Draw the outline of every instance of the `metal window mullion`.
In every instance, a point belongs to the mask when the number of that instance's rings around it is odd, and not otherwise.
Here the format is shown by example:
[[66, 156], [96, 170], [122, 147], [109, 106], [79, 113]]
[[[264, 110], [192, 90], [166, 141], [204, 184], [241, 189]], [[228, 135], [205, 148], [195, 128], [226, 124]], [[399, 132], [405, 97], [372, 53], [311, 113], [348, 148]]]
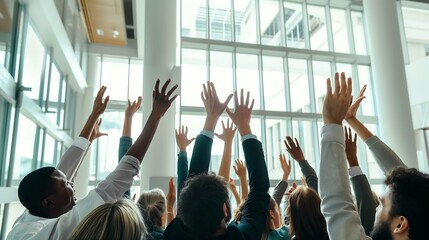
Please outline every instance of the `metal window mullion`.
[[260, 45], [261, 44], [262, 44], [261, 34], [260, 17], [260, 7], [259, 0], [254, 0], [255, 6], [256, 20], [257, 36], [257, 41], [256, 43]]
[[334, 52], [335, 52], [334, 41], [333, 37], [332, 22], [330, 11], [330, 7], [329, 5], [325, 5], [325, 12], [326, 22], [328, 41], [329, 51]]
[[259, 74], [258, 72], [259, 78], [259, 86], [260, 104], [260, 109], [265, 110], [265, 97], [264, 86], [263, 69], [263, 65], [262, 52], [260, 52], [257, 56], [258, 60], [258, 64]]
[[127, 90], [127, 98], [130, 99], [129, 91], [130, 87], [130, 71], [131, 59], [132, 58], [128, 57], [128, 76], [127, 87], [128, 85]]
[[99, 89], [102, 85], [103, 73], [103, 66], [104, 56], [102, 53], [100, 56], [100, 67], [99, 82]]
[[[236, 69], [237, 71], [236, 54], [236, 48], [234, 47], [231, 55], [232, 59], [232, 71], [233, 77], [233, 93], [236, 93], [237, 89], [237, 74]], [[239, 159], [240, 157], [240, 153], [239, 148], [240, 150], [240, 145], [239, 141], [236, 141], [235, 146], [236, 151], [237, 155], [236, 158]], [[235, 104], [234, 107], [235, 109]], [[234, 34], [235, 36], [235, 33]]]
[[208, 47], [206, 51], [206, 58], [207, 74], [207, 81], [210, 81], [211, 79], [210, 73], [211, 65], [210, 56], [211, 58], [210, 49], [210, 45], [208, 45]]
[[[44, 88], [46, 71], [47, 57], [49, 53], [50, 56], [52, 52], [52, 48], [49, 48], [45, 50], [42, 65], [42, 69], [40, 78], [39, 91], [39, 96], [37, 101], [39, 106], [43, 107], [43, 97], [45, 93], [44, 92]], [[51, 70], [49, 65], [49, 69], [48, 76], [50, 79], [50, 74]], [[48, 89], [47, 93], [47, 95], [49, 91]]]
[[352, 23], [351, 10], [349, 5], [345, 10], [346, 25], [347, 29], [349, 46], [349, 53], [353, 54], [357, 54], [356, 53], [354, 38], [353, 25]]
[[284, 81], [285, 93], [285, 101], [286, 111], [290, 112], [292, 111], [291, 102], [290, 86], [289, 77], [288, 57], [287, 56], [283, 58]]
[[308, 59], [306, 60], [307, 64], [308, 88], [310, 99], [310, 111], [312, 112], [316, 112], [316, 104], [315, 95], [314, 82], [313, 71], [312, 60], [310, 59]]
[[39, 167], [41, 167], [44, 165], [45, 161], [44, 158], [45, 160], [46, 151], [45, 153], [46, 145], [46, 139], [47, 133], [45, 129], [43, 129], [42, 143], [41, 146], [42, 146], [41, 149], [41, 156], [40, 154], [41, 158], [40, 165]]
[[211, 32], [210, 21], [210, 5], [209, 0], [206, 0], [207, 12], [207, 16], [206, 20], [207, 22], [206, 26], [207, 32], [206, 37], [207, 39], [211, 39], [211, 35], [210, 30]]
[[62, 100], [63, 92], [63, 85], [65, 80], [63, 74], [61, 74], [60, 77], [59, 92], [57, 102], [57, 109], [56, 120], [56, 124], [61, 128], [60, 124], [61, 116]]
[[235, 24], [235, 11], [234, 0], [230, 0], [231, 7], [230, 5], [231, 11], [231, 35], [232, 33], [231, 38], [232, 42], [235, 42], [236, 41]]
[[49, 94], [51, 90], [51, 77], [53, 61], [53, 50], [51, 47], [49, 50], [50, 58], [48, 72], [48, 79], [47, 86], [46, 99], [44, 107], [44, 112], [48, 112], [49, 110], [49, 103], [50, 99]]
[[305, 1], [302, 4], [302, 9], [303, 23], [304, 31], [305, 48], [310, 49], [311, 47], [310, 42], [309, 25], [308, 16], [307, 5]]
[[[406, 37], [404, 21], [402, 9], [402, 2], [400, 1], [396, 2], [397, 8], [398, 21], [401, 39], [401, 43], [403, 52], [404, 60], [405, 64], [409, 64], [410, 62], [408, 46], [408, 42]], [[366, 41], [367, 43], [369, 42], [367, 41]], [[366, 33], [365, 36], [367, 35]]]
[[[15, 76], [16, 67], [18, 51], [18, 47], [22, 49], [22, 45], [23, 41], [18, 41], [23, 39], [20, 37], [20, 33], [24, 36], [23, 29], [24, 31], [24, 27], [21, 32], [19, 30], [22, 22], [25, 23], [25, 19], [21, 18], [23, 13], [24, 13], [24, 6], [19, 3], [18, 1], [14, 1], [13, 11], [13, 15], [12, 26], [14, 26], [11, 30], [11, 39], [10, 39], [12, 44], [10, 50], [10, 58], [9, 56], [8, 61], [5, 65], [5, 66], [8, 70], [10, 72], [11, 76]], [[21, 23], [21, 19], [23, 20]]]
[[280, 26], [282, 41], [282, 46], [287, 46], [287, 42], [285, 26], [284, 11], [284, 0], [279, 0], [279, 9], [280, 19], [281, 23]]
[[[40, 137], [40, 133], [41, 129], [38, 125], [36, 128], [36, 132], [34, 137], [33, 152], [32, 160], [31, 165], [31, 170], [34, 170], [40, 167], [41, 165], [39, 167], [37, 161], [39, 156]], [[42, 139], [42, 145], [41, 143], [42, 148], [44, 147], [43, 144], [43, 136]], [[43, 151], [42, 149], [42, 153], [43, 155]]]

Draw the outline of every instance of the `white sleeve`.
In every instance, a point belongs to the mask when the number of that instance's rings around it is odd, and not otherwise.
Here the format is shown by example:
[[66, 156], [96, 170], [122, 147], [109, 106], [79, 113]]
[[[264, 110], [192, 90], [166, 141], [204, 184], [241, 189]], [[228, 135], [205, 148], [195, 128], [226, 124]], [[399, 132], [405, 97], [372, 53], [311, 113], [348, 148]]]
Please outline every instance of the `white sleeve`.
[[90, 144], [89, 140], [82, 137], [77, 137], [70, 148], [65, 152], [61, 158], [61, 159], [57, 166], [57, 169], [61, 170], [67, 177], [68, 181], [69, 180], [73, 179], [74, 175], [76, 174], [85, 153]]
[[342, 125], [331, 124], [322, 127], [321, 158], [319, 179], [319, 193], [321, 197], [321, 209], [326, 220], [330, 239], [335, 240], [345, 239], [353, 240], [372, 239], [366, 236], [359, 216], [354, 206], [351, 191], [349, 177], [347, 171], [347, 167], [345, 149], [345, 142]]

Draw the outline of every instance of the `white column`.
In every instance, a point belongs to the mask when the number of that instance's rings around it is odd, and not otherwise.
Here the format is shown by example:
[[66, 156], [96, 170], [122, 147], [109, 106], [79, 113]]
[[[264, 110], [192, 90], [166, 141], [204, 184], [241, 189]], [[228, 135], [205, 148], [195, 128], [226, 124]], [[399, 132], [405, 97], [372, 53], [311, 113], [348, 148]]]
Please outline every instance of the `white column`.
[[[152, 93], [157, 79], [161, 79], [161, 84], [165, 82], [170, 76], [171, 71], [176, 63], [176, 25], [177, 21], [176, 16], [176, 1], [168, 0], [145, 1], [145, 12], [144, 65], [143, 100], [143, 121], [146, 121], [152, 109]], [[149, 149], [142, 163], [141, 178], [141, 189], [145, 190], [156, 187], [166, 190], [168, 187], [168, 178], [176, 175], [175, 131], [175, 103], [174, 103], [162, 119]], [[169, 88], [177, 83], [177, 79], [172, 79]]]
[[410, 103], [408, 94], [406, 76], [402, 49], [397, 11], [396, 1], [388, 0], [364, 0], [363, 3], [368, 33], [369, 47], [369, 51], [371, 58], [372, 70], [375, 87], [374, 91], [376, 100], [381, 134], [381, 139], [389, 145], [401, 158], [409, 167], [418, 167], [414, 132], [412, 122]]
[[[78, 113], [75, 117], [75, 138], [78, 137], [92, 110], [93, 103], [95, 94], [98, 90], [98, 86], [96, 86], [99, 79], [100, 67], [100, 59], [98, 55], [89, 54], [88, 59], [87, 78], [88, 86], [85, 90], [83, 95], [79, 94], [78, 96], [76, 113]], [[89, 183], [91, 158], [92, 154], [91, 153], [92, 149], [96, 146], [91, 146], [87, 153], [85, 158], [81, 165], [74, 181], [76, 194], [77, 199], [81, 199], [87, 195], [89, 191], [88, 187]]]

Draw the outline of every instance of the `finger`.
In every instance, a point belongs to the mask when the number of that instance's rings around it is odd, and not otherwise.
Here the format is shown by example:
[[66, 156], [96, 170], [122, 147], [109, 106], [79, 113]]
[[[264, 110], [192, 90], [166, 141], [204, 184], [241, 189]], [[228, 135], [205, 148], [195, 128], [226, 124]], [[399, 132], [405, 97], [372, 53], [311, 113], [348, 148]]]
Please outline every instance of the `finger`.
[[235, 171], [237, 174], [238, 170], [236, 166], [233, 166], [234, 171]]
[[327, 95], [332, 95], [332, 91], [331, 80], [329, 77], [327, 80]]
[[351, 97], [352, 91], [352, 86], [353, 88], [352, 83], [352, 78], [348, 77], [350, 78], [347, 78], [346, 94], [347, 97]]
[[142, 102], [142, 96], [139, 96], [137, 100], [137, 104], [139, 108]]
[[131, 107], [131, 103], [129, 99], [128, 100], [128, 107]]
[[285, 139], [284, 142], [284, 143], [287, 150], [289, 151], [291, 148]]
[[165, 94], [167, 88], [171, 80], [169, 78], [164, 84], [161, 91], [162, 94]]
[[223, 120], [221, 121], [222, 125], [222, 128], [225, 129], [225, 125]]
[[234, 104], [236, 109], [239, 104], [238, 101], [237, 91], [234, 91]]
[[228, 105], [229, 102], [233, 96], [233, 94], [230, 94], [227, 98], [223, 104], [224, 106]]
[[210, 82], [211, 86], [212, 94], [215, 100], [218, 101], [219, 101], [215, 87], [213, 83], [214, 82]]
[[254, 100], [253, 98], [250, 106], [249, 108], [250, 112], [253, 108], [254, 104]]
[[287, 165], [290, 170], [291, 165], [291, 161], [289, 159], [288, 161], [288, 165]]
[[212, 93], [212, 89], [210, 81], [207, 81], [207, 87], [208, 99], [211, 99], [213, 97]]
[[241, 88], [240, 95], [240, 103], [238, 104], [243, 105], [244, 101], [244, 92], [243, 88]]
[[297, 138], [295, 138], [295, 142], [297, 147], [300, 148], [299, 142], [298, 142]]
[[348, 140], [347, 129], [346, 125], [345, 127], [344, 125], [344, 131], [346, 142]]
[[219, 139], [222, 139], [220, 134], [214, 133], [216, 137], [217, 136]]
[[249, 101], [250, 93], [248, 90], [246, 97], [245, 107], [246, 106], [250, 105], [249, 104]]
[[357, 139], [357, 133], [354, 134], [354, 138], [353, 142], [356, 143]]
[[358, 97], [359, 97], [363, 96], [366, 90], [367, 86], [368, 85], [364, 85], [360, 91]]
[[195, 139], [195, 137], [191, 139], [190, 138], [189, 143], [190, 143], [194, 141]]
[[178, 86], [176, 83], [168, 92], [166, 96], [167, 96], [168, 99], [174, 91], [178, 88]]
[[291, 148], [295, 147], [295, 145], [291, 137], [290, 136], [286, 136], [286, 139], [290, 147]]
[[185, 135], [189, 134], [188, 133], [188, 127], [186, 125], [185, 130]]
[[231, 118], [232, 121], [234, 121], [234, 113], [232, 113], [230, 109], [229, 109], [227, 106], [226, 111], [228, 115], [230, 119]]
[[208, 97], [208, 94], [207, 89], [205, 84], [203, 84], [203, 91], [205, 99], [209, 98]]
[[347, 91], [346, 81], [346, 77], [344, 72], [341, 72], [340, 77], [340, 88], [339, 92], [340, 94], [345, 96]]
[[157, 79], [155, 87], [155, 93], [159, 93], [159, 87], [160, 81], [161, 80]]
[[338, 95], [340, 90], [340, 85], [339, 74], [338, 71], [335, 75], [335, 80], [334, 78], [335, 85], [334, 90], [334, 94]]
[[176, 129], [175, 131], [176, 137], [180, 136], [179, 135], [178, 131]]
[[174, 101], [178, 96], [178, 94], [177, 94], [173, 96], [174, 97], [169, 100], [170, 103], [174, 102]]

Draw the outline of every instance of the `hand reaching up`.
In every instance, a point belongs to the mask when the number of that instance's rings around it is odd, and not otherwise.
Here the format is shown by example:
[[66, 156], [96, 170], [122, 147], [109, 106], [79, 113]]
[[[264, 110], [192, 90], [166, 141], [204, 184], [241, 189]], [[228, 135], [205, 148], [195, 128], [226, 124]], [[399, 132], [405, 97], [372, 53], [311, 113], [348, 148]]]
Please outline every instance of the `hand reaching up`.
[[178, 86], [177, 84], [175, 85], [167, 92], [167, 88], [169, 84], [172, 81], [169, 79], [167, 80], [162, 87], [161, 91], [159, 90], [160, 80], [158, 79], [156, 83], [155, 88], [153, 91], [153, 103], [152, 112], [155, 116], [162, 117], [169, 108], [178, 95], [176, 93], [171, 99], [170, 97], [177, 88]]
[[223, 120], [222, 123], [223, 133], [221, 134], [214, 133], [217, 137], [225, 142], [229, 142], [228, 143], [232, 142], [234, 135], [236, 131], [236, 127], [233, 126], [233, 122], [231, 120], [231, 125], [229, 119], [227, 119], [227, 120], [226, 128]]
[[98, 92], [93, 104], [92, 114], [99, 116], [104, 112], [107, 106], [107, 104], [109, 100], [109, 96], [106, 96], [106, 97], [103, 102], [103, 97], [105, 92], [107, 88], [106, 86], [102, 86]]
[[190, 144], [196, 139], [194, 138], [190, 139], [189, 140], [187, 136], [188, 132], [188, 127], [183, 125], [177, 130], [176, 131], [176, 142], [180, 151], [186, 151], [186, 147]]
[[349, 108], [349, 109], [345, 117], [345, 119], [346, 121], [351, 118], [356, 117], [356, 114], [361, 102], [365, 98], [364, 94], [366, 90], [367, 86], [365, 85], [364, 85], [361, 90], [358, 96], [354, 102], [353, 102]]
[[357, 134], [355, 132], [353, 140], [352, 137], [351, 129], [348, 127], [344, 127], [345, 137], [345, 148], [347, 159], [349, 166], [349, 167], [358, 166], [359, 166], [358, 160], [357, 157], [357, 146], [356, 142], [357, 138]]
[[125, 111], [125, 117], [128, 118], [132, 118], [135, 113], [137, 112], [141, 105], [142, 101], [142, 97], [140, 95], [137, 100], [133, 101], [133, 103], [132, 104], [128, 98], [128, 105]]
[[249, 106], [249, 98], [251, 93], [247, 92], [246, 100], [244, 102], [244, 96], [243, 89], [241, 89], [240, 100], [239, 102], [238, 98], [237, 93], [236, 91], [234, 95], [235, 110], [233, 113], [228, 107], [226, 110], [229, 116], [235, 124], [241, 136], [242, 136], [253, 133], [251, 131], [250, 125], [251, 115], [254, 103], [254, 99], [253, 98]]
[[284, 141], [284, 142], [286, 149], [293, 159], [299, 162], [303, 160], [305, 160], [305, 158], [301, 148], [300, 147], [298, 140], [295, 138], [295, 143], [290, 136], [286, 136], [286, 138]]
[[204, 126], [204, 130], [212, 131], [213, 132], [220, 116], [223, 113], [229, 102], [232, 97], [231, 93], [223, 103], [219, 101], [215, 87], [213, 83], [208, 81], [207, 86], [203, 83], [203, 92], [201, 92], [201, 98], [204, 104], [205, 109], [207, 114], [206, 121]]
[[335, 73], [335, 87], [333, 93], [332, 91], [331, 82], [329, 78], [327, 80], [327, 93], [324, 101], [323, 110], [323, 119], [325, 124], [336, 124], [341, 125], [349, 109], [352, 99], [351, 93], [352, 91], [352, 79], [348, 78], [346, 83], [345, 73], [341, 73], [341, 82], [340, 79], [339, 73]]
[[90, 136], [89, 141], [92, 142], [96, 139], [102, 136], [106, 136], [109, 134], [105, 133], [101, 133], [100, 130], [100, 126], [102, 122], [102, 120], [100, 117], [94, 125], [93, 130], [94, 131], [92, 131]]
[[167, 200], [167, 207], [169, 208], [173, 208], [175, 204], [176, 200], [176, 188], [175, 183], [173, 178], [170, 178], [169, 183], [169, 185], [167, 194], [166, 198]]
[[234, 165], [233, 168], [235, 172], [240, 179], [246, 179], [247, 177], [247, 171], [245, 162], [244, 162], [241, 160], [236, 160]]
[[280, 161], [283, 172], [283, 175], [282, 179], [283, 181], [287, 181], [289, 177], [291, 170], [291, 166], [290, 161], [291, 160], [287, 161], [284, 154], [280, 154], [279, 157], [279, 161]]

